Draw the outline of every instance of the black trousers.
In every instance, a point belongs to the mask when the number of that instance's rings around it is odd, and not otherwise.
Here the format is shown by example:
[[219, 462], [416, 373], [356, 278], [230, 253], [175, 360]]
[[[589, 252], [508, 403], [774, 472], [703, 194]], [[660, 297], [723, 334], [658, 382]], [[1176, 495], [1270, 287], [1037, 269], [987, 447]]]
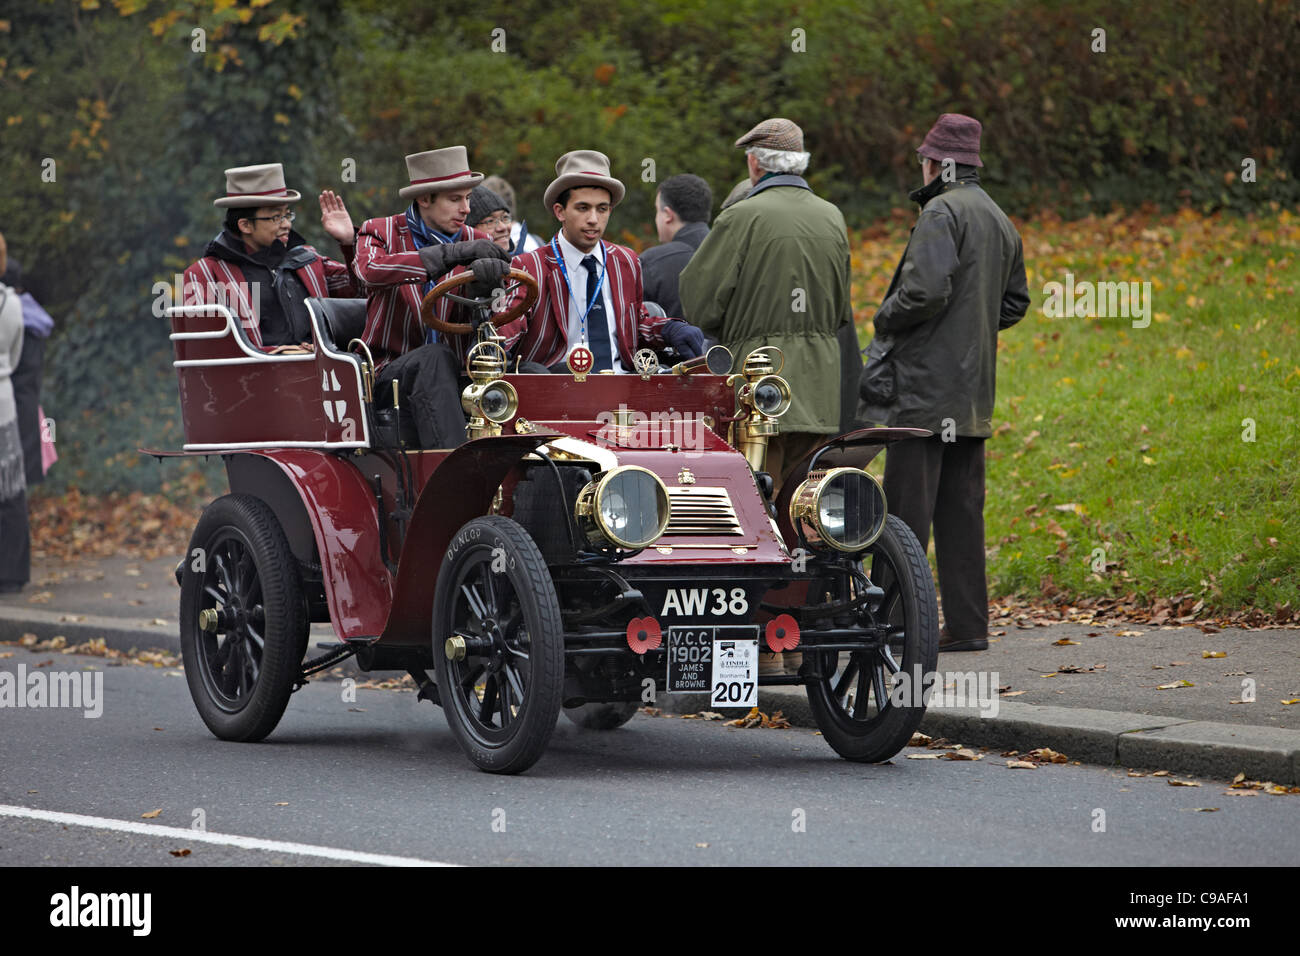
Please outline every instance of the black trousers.
[[923, 549], [928, 547], [930, 530], [933, 523], [938, 582], [947, 631], [954, 641], [987, 637], [988, 611], [983, 510], [985, 495], [984, 438], [960, 437], [946, 443], [936, 436], [890, 443], [886, 455], [884, 486], [889, 511], [899, 516], [916, 535]]
[[25, 491], [0, 503], [0, 585], [25, 585], [30, 579], [30, 538], [27, 502]]
[[567, 367], [564, 360], [562, 360], [548, 367], [540, 363], [526, 361], [520, 363], [516, 371], [520, 374], [573, 374]]
[[444, 449], [457, 447], [466, 441], [466, 420], [460, 401], [459, 365], [454, 354], [444, 343], [430, 343], [414, 349], [388, 362], [375, 376], [375, 402], [378, 407], [392, 407], [392, 382], [397, 381], [403, 418], [412, 417], [418, 433], [421, 447], [427, 449]]

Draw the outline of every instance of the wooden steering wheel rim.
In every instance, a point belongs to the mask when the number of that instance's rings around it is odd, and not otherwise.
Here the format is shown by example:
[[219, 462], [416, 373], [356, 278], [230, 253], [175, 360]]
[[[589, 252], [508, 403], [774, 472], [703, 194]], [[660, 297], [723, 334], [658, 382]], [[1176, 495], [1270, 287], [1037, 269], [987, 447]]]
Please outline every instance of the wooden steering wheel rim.
[[[433, 306], [443, 295], [474, 280], [473, 272], [467, 270], [446, 278], [433, 287], [425, 296], [421, 303], [420, 316], [423, 324], [443, 334], [466, 335], [471, 334], [473, 330], [470, 324], [446, 322], [434, 314]], [[502, 312], [492, 314], [492, 324], [498, 327], [518, 317], [530, 309], [537, 299], [539, 292], [537, 282], [531, 274], [523, 270], [512, 268], [503, 279], [522, 282], [526, 289], [526, 294], [519, 304]]]

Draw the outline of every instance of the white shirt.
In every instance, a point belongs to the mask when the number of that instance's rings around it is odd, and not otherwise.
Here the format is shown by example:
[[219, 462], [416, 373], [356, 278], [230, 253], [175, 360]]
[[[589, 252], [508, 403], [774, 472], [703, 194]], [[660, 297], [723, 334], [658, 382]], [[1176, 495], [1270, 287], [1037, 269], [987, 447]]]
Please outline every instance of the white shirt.
[[[583, 341], [581, 316], [591, 294], [588, 288], [588, 272], [582, 265], [582, 261], [589, 253], [582, 252], [569, 242], [562, 231], [558, 235], [558, 243], [569, 279], [569, 294], [567, 304], [567, 337], [570, 350]], [[615, 372], [626, 372], [621, 360], [614, 308], [608, 277], [601, 288], [613, 362], [612, 367]], [[605, 250], [603, 240], [591, 254], [597, 258], [597, 281], [603, 273], [605, 265]], [[590, 333], [586, 344], [590, 348]]]
[[[512, 249], [518, 248], [522, 229], [524, 223], [517, 220], [512, 223], [510, 236]], [[538, 238], [531, 233], [529, 233], [526, 238], [523, 247], [519, 251], [523, 253], [531, 252], [539, 248], [542, 244]]]

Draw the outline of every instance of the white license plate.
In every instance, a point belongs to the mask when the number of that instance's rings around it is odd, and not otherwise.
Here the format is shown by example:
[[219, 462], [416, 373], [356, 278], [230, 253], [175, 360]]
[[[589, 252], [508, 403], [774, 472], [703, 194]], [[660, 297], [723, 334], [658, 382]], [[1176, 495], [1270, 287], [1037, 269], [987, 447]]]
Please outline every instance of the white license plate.
[[711, 706], [751, 707], [757, 704], [758, 631], [756, 625], [705, 625], [701, 626], [671, 626], [668, 633], [667, 693], [710, 693]]

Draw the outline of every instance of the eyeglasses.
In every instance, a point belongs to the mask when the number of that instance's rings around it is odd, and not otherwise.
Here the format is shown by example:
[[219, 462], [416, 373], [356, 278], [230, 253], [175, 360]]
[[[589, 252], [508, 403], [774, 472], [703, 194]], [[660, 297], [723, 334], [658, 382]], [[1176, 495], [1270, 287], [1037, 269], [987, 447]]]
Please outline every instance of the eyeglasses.
[[492, 227], [500, 225], [508, 225], [512, 224], [512, 216], [508, 213], [502, 212], [501, 214], [489, 217], [481, 220], [479, 225], [486, 227]]
[[295, 221], [296, 215], [294, 211], [267, 217], [241, 217], [253, 221], [271, 221], [277, 223], [291, 223]]

